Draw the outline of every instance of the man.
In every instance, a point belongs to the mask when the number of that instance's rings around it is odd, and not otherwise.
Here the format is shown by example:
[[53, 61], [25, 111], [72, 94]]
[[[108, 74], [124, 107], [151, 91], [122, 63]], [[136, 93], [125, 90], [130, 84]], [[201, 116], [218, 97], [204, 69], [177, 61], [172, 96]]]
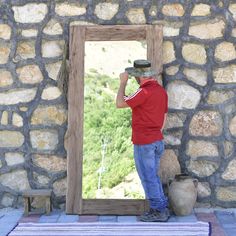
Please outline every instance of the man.
[[[160, 159], [164, 151], [164, 147], [162, 131], [166, 120], [168, 101], [167, 94], [163, 88], [159, 85], [154, 77], [157, 73], [151, 69], [151, 63], [146, 60], [134, 60], [134, 67], [126, 68], [124, 72], [120, 74], [120, 86], [117, 94], [116, 103], [117, 108], [123, 108], [130, 107], [132, 110], [132, 141], [134, 145], [134, 157], [136, 168], [142, 184], [146, 197], [149, 201], [150, 205], [150, 211], [143, 214], [140, 218], [141, 221], [152, 222], [163, 222], [167, 221], [170, 215], [167, 207], [168, 201], [163, 191], [159, 176], [157, 175], [159, 167]], [[128, 75], [134, 76], [140, 87], [132, 96], [125, 96], [125, 90], [128, 79]]]

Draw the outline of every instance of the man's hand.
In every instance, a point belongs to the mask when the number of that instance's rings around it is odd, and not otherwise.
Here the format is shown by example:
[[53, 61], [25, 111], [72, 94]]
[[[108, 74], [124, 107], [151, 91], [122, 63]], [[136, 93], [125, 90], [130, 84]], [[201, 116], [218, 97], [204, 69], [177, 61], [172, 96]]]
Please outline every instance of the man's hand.
[[124, 72], [120, 74], [120, 85], [117, 95], [116, 100], [116, 104], [117, 108], [124, 108], [128, 107], [128, 105], [125, 101], [124, 99], [126, 84], [127, 86], [128, 77], [128, 73], [126, 72]]
[[128, 78], [128, 73], [126, 72], [124, 72], [120, 74], [120, 83], [127, 84]]

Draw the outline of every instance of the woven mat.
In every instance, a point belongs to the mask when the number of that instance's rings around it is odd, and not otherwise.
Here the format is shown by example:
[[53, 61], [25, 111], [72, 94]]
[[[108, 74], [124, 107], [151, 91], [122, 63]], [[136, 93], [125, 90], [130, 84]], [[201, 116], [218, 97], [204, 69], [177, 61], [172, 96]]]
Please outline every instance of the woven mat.
[[181, 222], [153, 223], [136, 222], [132, 223], [110, 223], [105, 222], [93, 223], [19, 223], [15, 228], [9, 235], [10, 236], [62, 236], [60, 235], [73, 236], [77, 235], [80, 236], [133, 236], [187, 236], [209, 236], [211, 232], [210, 227], [210, 223], [206, 222], [202, 222], [189, 222], [183, 223]]

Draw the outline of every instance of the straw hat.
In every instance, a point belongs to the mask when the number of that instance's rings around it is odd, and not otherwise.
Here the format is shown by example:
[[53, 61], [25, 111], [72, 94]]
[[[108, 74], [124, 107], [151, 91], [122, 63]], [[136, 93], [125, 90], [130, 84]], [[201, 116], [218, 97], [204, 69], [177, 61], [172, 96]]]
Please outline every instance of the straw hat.
[[153, 76], [157, 74], [157, 72], [151, 69], [151, 62], [147, 60], [139, 59], [140, 60], [135, 60], [133, 65], [135, 66], [131, 67], [125, 68], [125, 71], [130, 75], [136, 77], [149, 77]]

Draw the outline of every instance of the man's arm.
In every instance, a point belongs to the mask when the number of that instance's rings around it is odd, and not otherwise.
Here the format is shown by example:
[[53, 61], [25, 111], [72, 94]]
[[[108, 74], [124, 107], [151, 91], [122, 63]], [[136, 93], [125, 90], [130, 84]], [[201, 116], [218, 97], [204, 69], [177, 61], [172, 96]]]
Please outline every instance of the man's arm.
[[129, 107], [127, 103], [126, 103], [124, 98], [125, 94], [125, 89], [127, 84], [128, 78], [128, 73], [126, 72], [120, 74], [120, 86], [117, 94], [116, 101], [116, 107], [119, 108], [124, 108]]
[[161, 132], [163, 132], [163, 128], [164, 129], [167, 117], [167, 113], [164, 114], [164, 119], [163, 124], [161, 130]]

